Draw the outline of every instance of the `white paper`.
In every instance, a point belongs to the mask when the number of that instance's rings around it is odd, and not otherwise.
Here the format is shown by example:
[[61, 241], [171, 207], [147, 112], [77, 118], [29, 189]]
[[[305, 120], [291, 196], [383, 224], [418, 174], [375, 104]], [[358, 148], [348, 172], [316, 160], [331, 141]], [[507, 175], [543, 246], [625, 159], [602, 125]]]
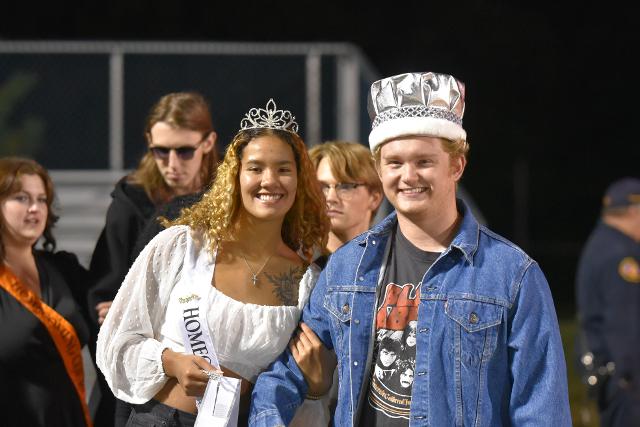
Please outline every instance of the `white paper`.
[[200, 403], [196, 420], [195, 427], [237, 427], [239, 407], [240, 389], [241, 380], [234, 378], [222, 377], [219, 379], [210, 379], [208, 383], [203, 397]]

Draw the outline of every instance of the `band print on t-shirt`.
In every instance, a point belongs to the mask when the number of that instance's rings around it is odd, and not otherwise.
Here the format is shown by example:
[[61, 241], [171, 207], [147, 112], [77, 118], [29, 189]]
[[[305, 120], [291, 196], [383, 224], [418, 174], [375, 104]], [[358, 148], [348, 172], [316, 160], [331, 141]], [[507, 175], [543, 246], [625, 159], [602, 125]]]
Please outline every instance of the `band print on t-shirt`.
[[383, 412], [387, 417], [409, 419], [411, 393], [415, 371], [416, 347], [416, 331], [421, 285], [388, 283], [384, 290], [384, 295], [376, 315], [376, 339], [374, 353], [377, 355], [368, 396], [369, 403], [375, 410]]

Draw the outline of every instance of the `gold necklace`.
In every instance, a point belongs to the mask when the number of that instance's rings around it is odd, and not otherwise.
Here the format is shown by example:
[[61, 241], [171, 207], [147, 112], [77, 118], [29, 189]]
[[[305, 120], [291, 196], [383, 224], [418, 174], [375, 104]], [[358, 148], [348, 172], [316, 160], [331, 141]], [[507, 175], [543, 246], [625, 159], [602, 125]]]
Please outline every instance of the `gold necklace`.
[[240, 255], [241, 255], [247, 267], [251, 273], [253, 286], [257, 286], [258, 276], [262, 271], [272, 257], [273, 255], [272, 253], [265, 261], [259, 270], [255, 273], [249, 264], [245, 256], [241, 253]]

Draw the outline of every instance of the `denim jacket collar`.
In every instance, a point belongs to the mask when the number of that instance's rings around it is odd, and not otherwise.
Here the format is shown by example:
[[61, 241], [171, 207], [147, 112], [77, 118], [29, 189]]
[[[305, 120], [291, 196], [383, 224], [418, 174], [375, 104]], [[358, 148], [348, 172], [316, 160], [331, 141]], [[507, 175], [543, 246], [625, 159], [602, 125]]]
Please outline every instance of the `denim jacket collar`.
[[[479, 230], [480, 226], [468, 207], [462, 199], [456, 199], [458, 212], [462, 215], [462, 220], [458, 232], [450, 244], [450, 248], [454, 247], [460, 250], [471, 265], [473, 264], [473, 258], [478, 248], [479, 234]], [[355, 238], [360, 245], [365, 245], [370, 235], [371, 236], [381, 237], [389, 234], [393, 229], [397, 222], [397, 213], [395, 210], [370, 230]]]
[[471, 211], [462, 199], [457, 199], [457, 209], [462, 216], [462, 220], [457, 234], [454, 238], [450, 246], [453, 247], [458, 248], [464, 255], [469, 264], [473, 265], [473, 259], [478, 247], [480, 226]]

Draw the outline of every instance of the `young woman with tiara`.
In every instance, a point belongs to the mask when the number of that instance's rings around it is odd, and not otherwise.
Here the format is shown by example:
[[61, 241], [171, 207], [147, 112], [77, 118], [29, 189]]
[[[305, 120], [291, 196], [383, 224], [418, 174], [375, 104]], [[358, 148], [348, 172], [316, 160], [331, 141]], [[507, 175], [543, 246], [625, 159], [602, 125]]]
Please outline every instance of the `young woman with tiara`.
[[[258, 376], [287, 346], [319, 273], [317, 267], [309, 265], [314, 249], [325, 247], [329, 225], [320, 188], [294, 118], [288, 110], [278, 110], [271, 99], [265, 109], [252, 108], [241, 122], [241, 128], [227, 149], [213, 185], [198, 203], [187, 209], [147, 245], [134, 263], [115, 299], [98, 337], [97, 362], [115, 396], [135, 405], [129, 424], [174, 420], [178, 425], [193, 425], [196, 415], [196, 397], [202, 397], [216, 358], [225, 376], [242, 378], [239, 425], [247, 424], [251, 386]], [[306, 338], [295, 356], [308, 383], [310, 395], [324, 394], [327, 387], [320, 379], [321, 368], [311, 363], [318, 358], [317, 336], [301, 332]], [[316, 417], [306, 425], [322, 424], [329, 420]]]

